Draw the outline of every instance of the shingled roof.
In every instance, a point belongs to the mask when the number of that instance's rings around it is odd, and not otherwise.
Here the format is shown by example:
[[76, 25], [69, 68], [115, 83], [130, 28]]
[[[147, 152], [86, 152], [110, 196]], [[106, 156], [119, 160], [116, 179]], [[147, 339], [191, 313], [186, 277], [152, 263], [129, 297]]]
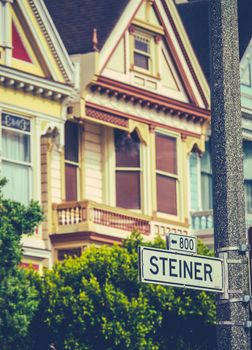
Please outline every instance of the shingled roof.
[[101, 49], [126, 6], [129, 0], [44, 0], [48, 10], [61, 37], [69, 53], [70, 54], [85, 53], [93, 51], [92, 39], [93, 33], [93, 29], [96, 28], [98, 37], [98, 49]]
[[[207, 79], [210, 81], [209, 45], [208, 11], [208, 1], [204, 0], [196, 0], [188, 3], [178, 4], [177, 7], [182, 20], [192, 45]], [[252, 36], [252, 23], [251, 19], [252, 9], [252, 0], [238, 0], [238, 11], [239, 33], [239, 41], [240, 59], [242, 57]]]

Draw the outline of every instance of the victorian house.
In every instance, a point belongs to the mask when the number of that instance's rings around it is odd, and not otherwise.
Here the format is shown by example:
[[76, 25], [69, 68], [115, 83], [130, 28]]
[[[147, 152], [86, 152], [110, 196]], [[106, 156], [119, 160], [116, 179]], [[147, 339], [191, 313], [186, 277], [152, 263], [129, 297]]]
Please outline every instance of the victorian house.
[[41, 271], [52, 264], [51, 253], [50, 226], [51, 228], [52, 203], [61, 201], [62, 196], [61, 181], [61, 161], [64, 142], [64, 128], [66, 116], [66, 105], [74, 92], [74, 66], [69, 57], [42, 0], [0, 0], [0, 113], [1, 117], [0, 136], [0, 165], [1, 177], [6, 177], [8, 182], [3, 190], [5, 197], [18, 201], [26, 205], [32, 199], [37, 200], [43, 204], [45, 215], [47, 219], [45, 223], [37, 228], [35, 235], [23, 237], [23, 266], [32, 264], [34, 268]]
[[[173, 0], [98, 0], [94, 2], [83, 0], [44, 0], [47, 8], [70, 56], [78, 72], [77, 80], [80, 90], [68, 104], [66, 122], [59, 131], [58, 138], [64, 141], [64, 147], [50, 151], [50, 163], [56, 174], [44, 184], [48, 198], [48, 214], [45, 228], [50, 239], [54, 260], [61, 260], [66, 253], [79, 255], [87, 245], [120, 242], [134, 230], [140, 231], [148, 241], [158, 234], [164, 235], [169, 232], [190, 234], [190, 188], [192, 184], [189, 176], [190, 153], [201, 154], [205, 151], [205, 139], [210, 120], [209, 99], [209, 86], [193, 50]], [[59, 167], [62, 171], [59, 177]]]
[[[248, 230], [252, 225], [252, 26], [250, 17], [252, 9], [252, 4], [250, 0], [238, 0], [239, 41], [240, 59], [241, 95], [241, 110], [242, 122], [243, 144], [244, 166], [244, 178], [246, 221], [246, 226]], [[190, 157], [190, 219], [192, 231], [200, 237], [208, 245], [213, 246], [213, 225], [212, 178], [211, 155], [211, 132], [209, 127], [207, 131], [205, 150], [204, 154], [200, 155], [193, 152]], [[186, 2], [176, 5], [195, 52], [209, 84], [210, 84], [209, 44], [208, 41], [209, 36], [208, 23], [208, 1], [202, 0], [196, 1]]]

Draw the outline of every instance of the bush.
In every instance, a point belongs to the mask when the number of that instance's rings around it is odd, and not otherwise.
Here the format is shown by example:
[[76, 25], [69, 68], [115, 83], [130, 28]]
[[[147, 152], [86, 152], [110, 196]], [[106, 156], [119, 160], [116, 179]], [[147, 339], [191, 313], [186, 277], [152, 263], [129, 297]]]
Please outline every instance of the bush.
[[[215, 317], [215, 304], [213, 294], [149, 284], [143, 284], [138, 282], [138, 265], [137, 248], [142, 242], [140, 235], [135, 233], [132, 237], [124, 242], [122, 247], [117, 245], [112, 247], [104, 246], [97, 248], [93, 246], [85, 250], [81, 258], [69, 258], [62, 263], [56, 264], [53, 269], [45, 274], [41, 289], [41, 301], [39, 311], [33, 324], [33, 333], [41, 335], [35, 340], [34, 349], [47, 349], [49, 344], [54, 344], [57, 350], [94, 350], [99, 349], [112, 350], [185, 349], [215, 349], [214, 325]], [[147, 245], [164, 248], [166, 244], [159, 236], [154, 243]], [[199, 243], [199, 253], [211, 254], [203, 245]]]

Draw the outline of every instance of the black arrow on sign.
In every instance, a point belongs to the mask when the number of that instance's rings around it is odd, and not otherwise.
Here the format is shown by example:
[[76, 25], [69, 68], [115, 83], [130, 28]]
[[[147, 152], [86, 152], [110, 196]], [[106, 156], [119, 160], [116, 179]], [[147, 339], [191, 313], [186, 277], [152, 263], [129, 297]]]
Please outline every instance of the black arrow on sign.
[[178, 242], [175, 240], [171, 240], [172, 245], [173, 244], [176, 244]]

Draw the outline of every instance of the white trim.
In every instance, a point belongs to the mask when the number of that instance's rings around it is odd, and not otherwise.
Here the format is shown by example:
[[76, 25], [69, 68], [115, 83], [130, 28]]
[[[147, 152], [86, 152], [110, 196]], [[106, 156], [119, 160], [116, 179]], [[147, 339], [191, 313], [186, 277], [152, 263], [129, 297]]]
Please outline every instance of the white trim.
[[136, 11], [142, 0], [130, 0], [121, 15], [113, 29], [111, 33], [107, 39], [100, 53], [99, 58], [99, 63], [98, 67], [99, 71], [102, 69], [109, 56], [113, 50], [115, 46], [115, 43], [118, 44], [120, 39], [128, 25], [131, 19], [134, 12]]
[[[115, 47], [119, 42], [119, 40], [128, 26], [131, 19], [141, 2], [140, 0], [131, 0], [125, 8], [104, 45], [99, 56], [99, 72], [103, 68], [109, 56]], [[208, 104], [210, 105], [210, 89], [205, 77], [194, 52], [177, 11], [175, 4], [171, 1], [166, 1], [167, 5], [172, 15], [181, 39], [186, 49], [195, 74], [196, 75]], [[203, 100], [199, 92], [198, 88], [190, 71], [186, 60], [179, 44], [176, 36], [167, 16], [166, 12], [160, 0], [156, 0], [155, 3], [158, 9], [166, 27], [173, 41], [175, 49], [178, 55], [183, 68], [187, 75], [188, 81], [193, 90], [196, 99], [199, 106], [205, 108]]]
[[74, 66], [61, 39], [54, 24], [46, 7], [43, 1], [41, 0], [37, 0], [35, 4], [36, 4], [37, 9], [43, 21], [43, 23], [46, 28], [47, 29], [55, 49], [60, 59], [69, 78], [69, 80], [73, 82], [73, 81], [75, 70]]
[[11, 68], [3, 66], [1, 66], [0, 69], [0, 77], [2, 77], [6, 79], [15, 80], [13, 84], [12, 83], [13, 86], [15, 82], [23, 82], [24, 84], [33, 85], [36, 87], [39, 87], [47, 91], [53, 90], [52, 91], [63, 95], [68, 96], [72, 95], [74, 91], [72, 86], [71, 86], [53, 81], [43, 78], [28, 74], [18, 70], [15, 70]]
[[[58, 80], [58, 78], [54, 71], [54, 69], [49, 58], [45, 49], [43, 46], [44, 45], [39, 45], [39, 48], [44, 59], [52, 77], [54, 80]], [[18, 4], [21, 10], [25, 20], [27, 24], [30, 24], [31, 22], [27, 12], [25, 8], [24, 3], [23, 1], [19, 1]], [[34, 27], [30, 26], [30, 28], [29, 28], [33, 36], [36, 40], [37, 43], [40, 43], [40, 39]]]
[[4, 56], [5, 60], [5, 64], [8, 66], [10, 66], [11, 60], [12, 46], [11, 37], [11, 30], [10, 32], [11, 26], [10, 6], [10, 4], [9, 2], [5, 2], [3, 5], [3, 28], [3, 43], [5, 48], [5, 52]]
[[47, 120], [47, 121], [65, 125], [64, 124], [65, 122], [65, 120], [60, 119], [57, 117], [51, 115], [45, 114], [38, 112], [35, 110], [31, 110], [26, 108], [16, 107], [11, 104], [7, 104], [3, 103], [0, 102], [0, 110], [1, 108], [4, 110], [6, 109], [14, 111], [13, 113], [19, 113], [18, 117], [21, 114], [25, 114], [28, 116], [33, 117], [37, 117], [43, 120]]
[[2, 46], [4, 42], [4, 15], [3, 4], [0, 0], [0, 46]]
[[[27, 246], [26, 247], [25, 242], [23, 242], [22, 250], [23, 256], [27, 256], [34, 257], [41, 259], [50, 259], [51, 257], [51, 251], [48, 250], [43, 248], [38, 248]], [[35, 238], [34, 240], [34, 244], [36, 242]]]

